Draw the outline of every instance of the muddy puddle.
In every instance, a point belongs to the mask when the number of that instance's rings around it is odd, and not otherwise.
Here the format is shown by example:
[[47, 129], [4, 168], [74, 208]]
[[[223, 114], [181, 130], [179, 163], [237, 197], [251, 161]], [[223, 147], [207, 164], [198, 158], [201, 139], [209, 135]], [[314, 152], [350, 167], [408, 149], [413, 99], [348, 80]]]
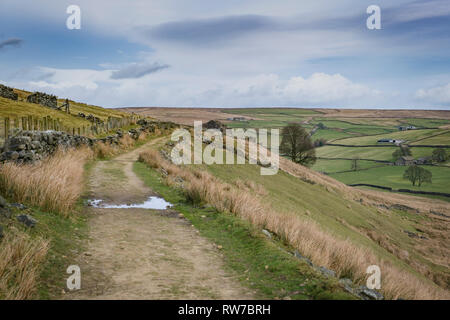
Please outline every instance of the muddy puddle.
[[121, 204], [117, 205], [104, 203], [104, 200], [96, 199], [88, 200], [88, 205], [96, 208], [115, 209], [119, 209], [138, 208], [145, 209], [164, 210], [172, 207], [172, 204], [168, 202], [164, 199], [160, 197], [154, 196], [150, 196], [146, 201], [142, 203], [132, 204]]

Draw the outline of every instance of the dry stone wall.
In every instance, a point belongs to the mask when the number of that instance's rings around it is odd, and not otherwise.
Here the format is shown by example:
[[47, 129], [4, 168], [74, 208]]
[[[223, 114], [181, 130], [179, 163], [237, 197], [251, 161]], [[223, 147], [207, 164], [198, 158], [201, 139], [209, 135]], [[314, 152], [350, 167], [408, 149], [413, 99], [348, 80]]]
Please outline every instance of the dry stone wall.
[[53, 95], [51, 95], [44, 93], [39, 92], [35, 92], [27, 97], [27, 102], [32, 103], [38, 104], [49, 107], [54, 109], [58, 109], [57, 102], [57, 97]]
[[82, 145], [93, 145], [93, 140], [83, 136], [74, 135], [70, 135], [64, 132], [54, 131], [21, 131], [18, 135], [11, 137], [5, 141], [3, 151], [0, 155], [0, 161], [13, 161], [21, 163], [26, 162], [33, 162], [41, 159], [55, 152], [60, 147], [65, 148], [78, 147]]
[[73, 135], [63, 132], [50, 130], [46, 131], [21, 131], [15, 135], [7, 139], [3, 147], [0, 151], [0, 162], [11, 161], [18, 163], [28, 163], [40, 160], [47, 156], [52, 154], [59, 148], [75, 148], [83, 145], [92, 146], [97, 142], [101, 142], [115, 145], [119, 144], [120, 139], [125, 135], [129, 135], [135, 140], [139, 139], [140, 135], [145, 132], [154, 132], [157, 127], [161, 129], [169, 129], [179, 127], [175, 123], [163, 122], [143, 121], [140, 128], [132, 129], [126, 132], [118, 130], [116, 134], [108, 136], [104, 138], [94, 139], [79, 135]]
[[1, 97], [13, 100], [18, 100], [18, 94], [17, 94], [12, 90], [14, 89], [0, 84], [0, 97]]

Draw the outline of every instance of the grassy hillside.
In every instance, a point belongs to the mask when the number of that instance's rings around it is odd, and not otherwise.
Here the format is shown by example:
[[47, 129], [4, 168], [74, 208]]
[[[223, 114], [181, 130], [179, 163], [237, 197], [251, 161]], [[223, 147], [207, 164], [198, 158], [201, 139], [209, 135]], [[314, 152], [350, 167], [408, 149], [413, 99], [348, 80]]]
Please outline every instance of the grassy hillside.
[[[351, 166], [350, 160], [343, 160], [338, 158], [350, 159], [355, 158], [366, 159], [374, 161], [359, 161], [360, 169], [381, 166], [375, 161], [394, 161], [393, 154], [399, 147], [393, 144], [382, 144], [384, 147], [378, 147], [378, 140], [387, 138], [405, 140], [410, 147], [414, 159], [431, 156], [435, 145], [445, 145], [450, 146], [450, 111], [440, 110], [399, 110], [323, 109], [279, 108], [202, 109], [198, 108], [140, 108], [138, 112], [143, 115], [148, 114], [160, 119], [169, 120], [190, 125], [196, 120], [208, 121], [212, 119], [222, 121], [230, 128], [276, 128], [281, 129], [290, 122], [299, 123], [308, 131], [312, 133], [311, 140], [325, 139], [327, 143], [334, 144], [354, 145], [356, 147], [342, 147], [326, 145], [322, 147], [316, 148], [316, 155], [321, 158], [312, 168], [320, 172], [333, 173], [350, 170]], [[399, 131], [399, 126], [415, 125], [417, 130]], [[446, 192], [450, 187], [450, 182], [444, 185], [440, 184], [441, 192]], [[377, 180], [383, 181], [384, 171], [379, 168]], [[351, 181], [343, 174], [335, 177], [344, 182]], [[245, 119], [229, 120], [236, 117], [245, 117]], [[363, 145], [372, 145], [375, 147], [358, 147]], [[439, 164], [450, 166], [450, 158], [448, 163]], [[425, 144], [432, 147], [419, 147]], [[365, 181], [366, 184], [374, 181]]]
[[159, 172], [150, 169], [146, 164], [138, 162], [134, 164], [134, 170], [145, 182], [149, 186], [173, 204], [175, 209], [183, 214], [202, 235], [222, 247], [221, 250], [225, 258], [226, 267], [235, 272], [244, 286], [256, 290], [258, 299], [293, 299], [297, 300], [310, 299], [355, 299], [350, 295], [343, 292], [336, 280], [327, 278], [310, 268], [308, 264], [293, 257], [278, 241], [268, 240], [258, 228], [234, 216], [218, 211], [210, 206], [199, 207], [187, 202], [182, 192], [166, 185], [163, 178]]
[[[107, 109], [70, 100], [70, 108], [71, 114], [67, 114], [67, 113], [36, 104], [26, 102], [26, 97], [32, 93], [25, 91], [16, 89], [15, 91], [19, 96], [19, 101], [14, 101], [0, 97], [0, 118], [8, 117], [12, 119], [14, 118], [27, 116], [40, 117], [50, 116], [54, 119], [59, 119], [62, 124], [67, 127], [77, 127], [88, 126], [92, 124], [91, 122], [82, 118], [78, 117], [78, 113], [83, 113], [87, 115], [91, 114], [105, 121], [109, 117], [121, 117], [128, 116], [128, 113], [123, 112], [112, 109]], [[61, 105], [66, 99], [58, 99], [58, 105]]]
[[[400, 289], [388, 288], [388, 282], [392, 284], [397, 282], [396, 277], [409, 275], [426, 283], [410, 289], [417, 293], [423, 294], [437, 283], [444, 287], [450, 275], [446, 266], [447, 238], [442, 225], [431, 216], [394, 209], [379, 208], [363, 200], [353, 201], [345, 192], [353, 189], [347, 187], [341, 188], [338, 182], [328, 177], [322, 177], [331, 185], [336, 185], [336, 189], [329, 188], [327, 184], [309, 179], [300, 178], [283, 171], [273, 176], [261, 176], [259, 167], [255, 165], [212, 165], [190, 166], [193, 170], [204, 169], [219, 180], [214, 180], [202, 174], [188, 174], [183, 169], [163, 164], [162, 160], [151, 160], [147, 163], [155, 168], [162, 166], [169, 175], [167, 182], [169, 186], [175, 186], [184, 179], [182, 189], [194, 203], [199, 203], [203, 200], [217, 208], [234, 213], [261, 227], [265, 225], [271, 230], [275, 228], [283, 241], [303, 248], [300, 252], [318, 263], [339, 271], [340, 277], [355, 277], [357, 263], [359, 271], [376, 262], [373, 257], [365, 256], [358, 250], [367, 250], [383, 262], [384, 276], [391, 279], [386, 282], [386, 290], [392, 298], [396, 296], [395, 292]], [[318, 225], [327, 234], [323, 234], [311, 225], [311, 231], [303, 230], [301, 225], [311, 223]], [[422, 234], [431, 241], [425, 241], [419, 237], [411, 238], [411, 234]], [[304, 232], [309, 233], [307, 239], [297, 240]], [[396, 271], [392, 273], [384, 263], [393, 267]], [[299, 230], [296, 226], [292, 231], [289, 226], [299, 223]], [[343, 241], [350, 241], [351, 245], [347, 244], [343, 245]], [[305, 241], [310, 243], [313, 248], [309, 248]], [[332, 239], [323, 242], [329, 235]], [[234, 194], [233, 188], [239, 188]], [[267, 204], [271, 209], [264, 209]]]
[[362, 203], [349, 202], [336, 193], [329, 192], [322, 186], [309, 184], [281, 171], [276, 176], [261, 176], [258, 167], [249, 165], [222, 166], [216, 165], [207, 167], [208, 171], [223, 180], [231, 183], [239, 179], [245, 181], [252, 181], [262, 186], [268, 193], [264, 198], [276, 211], [295, 213], [302, 219], [315, 221], [328, 232], [342, 239], [349, 239], [357, 245], [369, 248], [381, 258], [390, 261], [399, 268], [417, 275], [421, 271], [427, 270], [425, 274], [433, 274], [432, 278], [443, 284], [449, 276], [448, 270], [444, 262], [446, 249], [435, 243], [428, 243], [410, 238], [405, 231], [416, 232], [420, 230], [428, 234], [430, 222], [429, 218], [408, 212], [392, 210], [380, 210]]

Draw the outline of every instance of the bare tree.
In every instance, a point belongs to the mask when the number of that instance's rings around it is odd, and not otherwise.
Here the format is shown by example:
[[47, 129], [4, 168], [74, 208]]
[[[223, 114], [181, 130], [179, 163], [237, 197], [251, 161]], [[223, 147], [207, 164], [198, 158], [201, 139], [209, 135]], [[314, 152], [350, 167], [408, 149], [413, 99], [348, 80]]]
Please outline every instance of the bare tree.
[[315, 163], [316, 159], [314, 146], [308, 133], [300, 124], [292, 123], [282, 129], [282, 140], [280, 146], [281, 152], [286, 154], [290, 157], [293, 162], [299, 163], [303, 165], [311, 165]]

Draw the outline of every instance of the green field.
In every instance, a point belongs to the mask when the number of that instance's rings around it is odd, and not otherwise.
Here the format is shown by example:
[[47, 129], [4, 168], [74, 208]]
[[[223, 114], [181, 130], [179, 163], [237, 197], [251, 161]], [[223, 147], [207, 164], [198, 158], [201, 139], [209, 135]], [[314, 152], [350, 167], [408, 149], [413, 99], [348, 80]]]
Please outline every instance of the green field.
[[[403, 140], [409, 143], [413, 143], [415, 141], [448, 132], [448, 130], [430, 129], [425, 129], [423, 130], [418, 130], [400, 131], [383, 134], [369, 136], [365, 136], [345, 139], [339, 140], [340, 141], [335, 143], [346, 145], [374, 145], [387, 144], [385, 143], [378, 143], [377, 141], [381, 139], [390, 139]], [[450, 144], [450, 140], [448, 143]]]
[[[394, 146], [390, 147], [353, 147], [331, 146], [324, 146], [322, 147], [316, 148], [316, 156], [323, 158], [342, 158], [351, 159], [355, 158], [376, 160], [387, 161], [394, 161], [392, 154], [399, 148]], [[423, 157], [431, 156], [434, 149], [426, 147], [411, 147], [412, 156], [417, 159]]]
[[354, 136], [354, 134], [334, 129], [319, 129], [312, 135], [312, 139], [315, 140], [320, 139], [324, 139], [331, 142], [337, 139], [345, 138]]
[[[431, 157], [434, 147], [415, 147], [415, 145], [450, 145], [450, 129], [438, 128], [450, 124], [450, 119], [429, 119], [420, 117], [414, 118], [385, 118], [368, 117], [367, 113], [362, 117], [330, 117], [319, 110], [301, 109], [258, 108], [254, 109], [249, 109], [227, 109], [222, 111], [234, 114], [242, 114], [255, 120], [247, 121], [234, 121], [227, 123], [228, 127], [235, 128], [281, 128], [291, 122], [298, 122], [309, 132], [314, 129], [311, 140], [323, 139], [332, 144], [348, 145], [353, 147], [332, 146], [328, 145], [316, 148], [316, 156], [320, 158], [312, 167], [313, 170], [332, 174], [337, 179], [346, 183], [359, 183], [358, 177], [362, 177], [367, 180], [362, 182], [405, 188], [408, 182], [399, 180], [395, 185], [388, 185], [393, 174], [399, 176], [398, 171], [404, 170], [403, 166], [398, 168], [387, 166], [367, 170], [363, 169], [382, 166], [384, 164], [373, 161], [359, 160], [361, 172], [334, 173], [351, 170], [351, 159], [355, 158], [391, 162], [395, 161], [392, 155], [399, 147], [394, 144], [384, 143], [377, 143], [381, 139], [390, 139], [403, 140], [409, 145], [413, 158]], [[440, 173], [439, 168], [432, 168], [435, 170], [436, 182], [426, 188], [430, 190], [444, 192], [450, 189], [450, 181], [445, 173], [439, 177]], [[414, 125], [417, 129], [400, 132], [398, 126]], [[450, 161], [448, 161], [440, 166], [450, 166]], [[372, 146], [375, 147], [358, 147], [358, 146]], [[381, 144], [384, 147], [376, 147]], [[447, 152], [450, 154], [450, 147]]]
[[[316, 171], [327, 173], [333, 173], [351, 170], [352, 160], [343, 160], [339, 159], [335, 160], [322, 159], [318, 159], [315, 163], [311, 168]], [[374, 162], [375, 161], [357, 160], [358, 169], [364, 169], [382, 166], [385, 164]]]
[[401, 119], [400, 122], [405, 125], [411, 125], [421, 128], [419, 127], [432, 128], [436, 128], [444, 125], [448, 125], [450, 122], [449, 120], [441, 119], [424, 119], [412, 118], [410, 119]]
[[422, 140], [418, 140], [418, 141], [412, 143], [412, 145], [450, 145], [450, 130], [446, 130], [448, 131], [443, 131], [443, 132], [432, 137], [427, 138]]
[[344, 132], [362, 135], [383, 134], [381, 133], [391, 132], [395, 130], [394, 128], [391, 128], [384, 125], [362, 124], [339, 120], [329, 120], [328, 118], [322, 119], [324, 118], [316, 118], [310, 123], [317, 124], [322, 123], [326, 128], [331, 129], [340, 129]]
[[425, 169], [430, 171], [433, 175], [431, 184], [427, 183], [424, 184], [420, 187], [414, 186], [407, 180], [403, 179], [403, 174], [407, 167], [403, 166], [383, 166], [385, 167], [374, 168], [367, 170], [363, 170], [355, 172], [338, 173], [330, 174], [330, 176], [344, 183], [349, 184], [365, 183], [390, 187], [397, 189], [401, 188], [421, 191], [442, 192], [450, 192], [449, 186], [450, 176], [450, 168], [427, 166], [423, 166]]
[[316, 149], [316, 156], [326, 158], [342, 158], [351, 159], [357, 157], [361, 159], [382, 160], [388, 161], [392, 161], [392, 153], [399, 148], [395, 147], [362, 147], [358, 148], [354, 147], [328, 146], [324, 146]]

